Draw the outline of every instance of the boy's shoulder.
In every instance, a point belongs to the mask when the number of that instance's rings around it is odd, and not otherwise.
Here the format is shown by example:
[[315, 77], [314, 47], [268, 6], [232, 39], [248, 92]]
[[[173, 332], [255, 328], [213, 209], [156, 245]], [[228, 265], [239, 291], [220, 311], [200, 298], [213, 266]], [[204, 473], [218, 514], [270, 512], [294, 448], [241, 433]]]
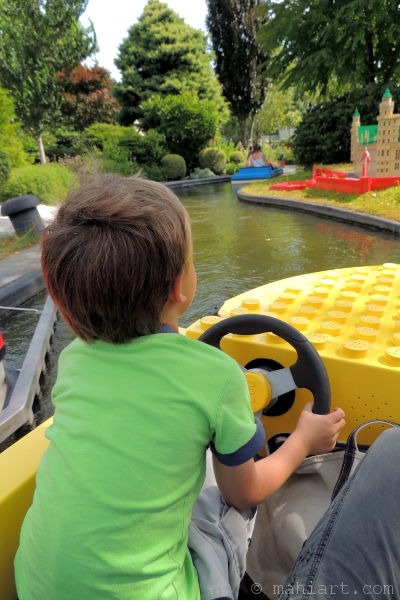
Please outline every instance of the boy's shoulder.
[[118, 355], [150, 353], [158, 350], [161, 352], [181, 352], [183, 356], [203, 357], [208, 360], [229, 365], [237, 362], [221, 350], [202, 342], [177, 333], [159, 333], [137, 338], [126, 344], [116, 345], [101, 341], [97, 341], [93, 343], [87, 343], [77, 338], [72, 342], [62, 351], [61, 356], [70, 356], [75, 354], [84, 355], [89, 357], [104, 353]]

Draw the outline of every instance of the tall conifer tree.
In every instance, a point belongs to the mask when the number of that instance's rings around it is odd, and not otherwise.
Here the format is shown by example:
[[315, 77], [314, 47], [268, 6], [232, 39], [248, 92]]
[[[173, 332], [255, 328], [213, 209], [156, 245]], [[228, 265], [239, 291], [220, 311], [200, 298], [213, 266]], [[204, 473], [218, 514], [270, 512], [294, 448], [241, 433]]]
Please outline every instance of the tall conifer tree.
[[208, 11], [206, 22], [211, 38], [216, 60], [216, 72], [223, 88], [223, 94], [228, 101], [233, 115], [238, 119], [242, 134], [242, 141], [246, 144], [246, 121], [251, 116], [253, 125], [255, 115], [261, 108], [265, 100], [266, 84], [266, 63], [268, 56], [262, 52], [257, 39], [258, 32], [265, 21], [265, 13], [261, 14], [258, 7], [263, 4], [265, 0], [206, 0]]
[[172, 10], [165, 4], [156, 0], [149, 0], [138, 22], [129, 29], [128, 36], [119, 47], [119, 55], [114, 62], [122, 74], [122, 82], [115, 87], [115, 94], [122, 107], [120, 119], [122, 124], [129, 125], [142, 115], [141, 103], [157, 93], [163, 97], [184, 92], [195, 92], [200, 99], [212, 100], [223, 106], [219, 83], [213, 73], [210, 62], [212, 57], [207, 50], [207, 41], [204, 33], [189, 26]]

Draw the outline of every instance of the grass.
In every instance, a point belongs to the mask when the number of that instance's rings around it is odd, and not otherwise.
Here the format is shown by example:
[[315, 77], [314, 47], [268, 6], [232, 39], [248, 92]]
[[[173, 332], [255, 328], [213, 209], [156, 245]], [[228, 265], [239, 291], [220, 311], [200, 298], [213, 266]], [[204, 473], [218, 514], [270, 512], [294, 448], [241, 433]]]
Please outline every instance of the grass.
[[[393, 187], [383, 190], [372, 191], [364, 194], [347, 194], [331, 191], [320, 190], [308, 188], [301, 190], [292, 191], [276, 190], [270, 189], [270, 185], [284, 181], [291, 181], [311, 179], [311, 171], [298, 170], [296, 174], [288, 176], [282, 176], [266, 182], [259, 182], [245, 186], [242, 192], [259, 196], [282, 197], [345, 208], [351, 211], [365, 213], [389, 219], [396, 221], [400, 221], [400, 187]], [[344, 164], [342, 165], [324, 165], [325, 168], [331, 168], [336, 170], [351, 171], [352, 164]]]
[[22, 250], [26, 249], [39, 243], [40, 239], [38, 235], [32, 232], [28, 232], [20, 236], [16, 235], [12, 236], [0, 236], [0, 261]]

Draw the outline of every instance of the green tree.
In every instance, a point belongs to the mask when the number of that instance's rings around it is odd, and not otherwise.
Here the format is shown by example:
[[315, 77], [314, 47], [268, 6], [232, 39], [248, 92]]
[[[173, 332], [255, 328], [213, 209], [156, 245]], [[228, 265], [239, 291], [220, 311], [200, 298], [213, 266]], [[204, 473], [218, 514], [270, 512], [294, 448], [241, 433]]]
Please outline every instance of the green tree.
[[172, 95], [164, 97], [157, 95], [142, 104], [144, 115], [141, 121], [142, 126], [146, 129], [154, 129], [165, 136], [166, 142], [170, 153], [178, 154], [184, 157], [189, 169], [196, 165], [199, 152], [216, 134], [227, 115], [221, 114], [216, 103], [210, 100], [201, 99], [194, 93], [185, 92], [178, 96]]
[[269, 56], [262, 51], [257, 39], [258, 33], [266, 18], [264, 13], [260, 13], [259, 7], [265, 0], [206, 0], [208, 11], [206, 22], [211, 38], [216, 60], [215, 70], [222, 85], [223, 94], [228, 101], [233, 115], [238, 119], [242, 134], [242, 141], [246, 146], [246, 121], [250, 116], [252, 121], [250, 136], [252, 138], [254, 118], [264, 103], [266, 83], [266, 62]]
[[264, 11], [269, 17], [260, 33], [260, 40], [265, 52], [275, 53], [267, 69], [270, 77], [283, 79], [286, 86], [293, 86], [314, 92], [319, 90], [326, 94], [333, 86], [338, 92], [349, 91], [353, 85], [364, 85], [375, 82], [384, 84], [400, 76], [400, 3], [387, 0], [297, 0], [267, 0]]
[[22, 166], [25, 162], [26, 158], [23, 149], [23, 145], [20, 136], [20, 125], [16, 118], [13, 100], [10, 96], [9, 92], [3, 88], [0, 88], [0, 150], [9, 158], [10, 166], [15, 167]]
[[164, 96], [180, 94], [184, 92], [194, 92], [202, 99], [213, 100], [222, 110], [223, 102], [220, 92], [220, 86], [212, 71], [210, 63], [211, 55], [207, 51], [207, 41], [203, 32], [190, 27], [172, 10], [165, 4], [156, 0], [149, 0], [138, 22], [129, 29], [128, 36], [119, 47], [119, 55], [114, 62], [122, 74], [122, 82], [116, 85], [114, 92], [122, 107], [120, 122], [125, 125], [131, 124], [143, 115], [142, 102], [157, 94]]
[[86, 8], [87, 0], [0, 0], [0, 28], [2, 35], [0, 39], [0, 83], [11, 92], [15, 105], [16, 112], [27, 133], [37, 140], [41, 162], [45, 163], [45, 155], [43, 146], [42, 135], [48, 125], [54, 122], [58, 115], [61, 99], [61, 93], [55, 76], [58, 71], [71, 69], [93, 52], [96, 47], [95, 33], [92, 26], [86, 29], [79, 23], [79, 17]]
[[76, 131], [82, 131], [94, 123], [113, 123], [120, 109], [119, 104], [110, 92], [112, 83], [109, 72], [104, 68], [97, 66], [89, 68], [79, 65], [69, 73], [63, 71], [56, 74], [62, 91], [62, 97], [61, 112], [65, 122]]
[[279, 129], [290, 128], [296, 128], [300, 123], [305, 112], [314, 99], [311, 95], [307, 93], [299, 97], [293, 88], [286, 90], [282, 89], [277, 85], [273, 85], [268, 88], [266, 99], [262, 108], [255, 118], [254, 129], [254, 138], [258, 139], [261, 135], [278, 133]]

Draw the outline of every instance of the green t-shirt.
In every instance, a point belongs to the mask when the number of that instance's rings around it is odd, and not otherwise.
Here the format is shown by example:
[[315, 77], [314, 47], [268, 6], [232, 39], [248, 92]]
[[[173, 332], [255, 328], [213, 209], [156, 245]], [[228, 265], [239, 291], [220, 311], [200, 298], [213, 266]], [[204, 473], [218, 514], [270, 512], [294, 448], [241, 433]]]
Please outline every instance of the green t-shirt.
[[205, 448], [210, 441], [222, 456], [234, 456], [239, 449], [247, 448], [256, 435], [256, 427], [250, 406], [246, 381], [235, 361], [222, 352], [200, 342], [167, 332], [135, 339], [130, 344], [115, 346], [100, 341], [89, 345], [77, 339], [60, 355], [58, 378], [53, 391], [55, 410], [54, 422], [45, 432], [51, 443], [40, 464], [34, 500], [23, 525], [20, 547], [15, 561], [17, 586], [20, 600], [99, 600], [103, 599], [134, 600], [196, 600], [200, 598], [197, 577], [187, 546], [188, 528], [194, 503], [201, 489], [205, 474]]

